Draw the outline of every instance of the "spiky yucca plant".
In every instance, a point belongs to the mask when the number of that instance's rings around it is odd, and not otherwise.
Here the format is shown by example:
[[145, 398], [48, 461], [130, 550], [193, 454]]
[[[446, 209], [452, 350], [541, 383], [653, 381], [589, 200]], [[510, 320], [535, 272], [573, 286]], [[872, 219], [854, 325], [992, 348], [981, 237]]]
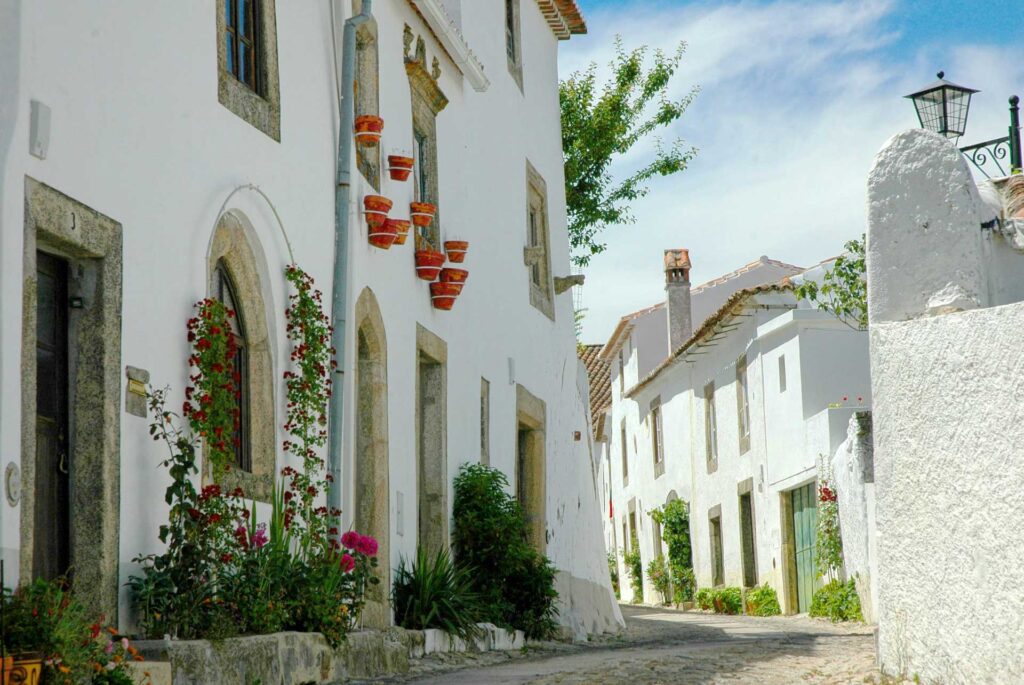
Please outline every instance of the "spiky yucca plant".
[[396, 571], [393, 588], [393, 603], [396, 621], [401, 626], [408, 629], [436, 628], [466, 640], [477, 638], [481, 631], [477, 624], [480, 619], [480, 597], [472, 588], [470, 570], [455, 565], [446, 549], [440, 549], [433, 558], [423, 547], [418, 547], [415, 561], [410, 569], [403, 557]]

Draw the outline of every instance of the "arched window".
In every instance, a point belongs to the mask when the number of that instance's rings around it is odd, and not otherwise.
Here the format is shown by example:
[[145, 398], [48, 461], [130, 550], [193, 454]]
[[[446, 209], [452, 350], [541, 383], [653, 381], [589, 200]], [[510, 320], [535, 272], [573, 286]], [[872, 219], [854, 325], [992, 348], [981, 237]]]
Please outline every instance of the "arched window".
[[215, 271], [215, 297], [236, 315], [229, 319], [231, 323], [231, 331], [237, 347], [237, 353], [234, 359], [234, 373], [239, 392], [237, 399], [240, 419], [234, 442], [234, 467], [246, 472], [252, 472], [249, 402], [250, 395], [249, 382], [249, 352], [245, 332], [245, 319], [231, 278], [222, 260], [217, 263]]

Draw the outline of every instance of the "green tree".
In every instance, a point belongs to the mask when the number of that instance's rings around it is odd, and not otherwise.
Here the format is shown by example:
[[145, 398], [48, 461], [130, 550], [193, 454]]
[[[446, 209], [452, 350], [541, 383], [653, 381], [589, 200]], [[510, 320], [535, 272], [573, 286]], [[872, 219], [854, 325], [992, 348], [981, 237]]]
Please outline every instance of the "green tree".
[[845, 253], [836, 258], [831, 269], [827, 269], [820, 284], [814, 281], [806, 280], [796, 288], [796, 297], [809, 300], [821, 310], [832, 314], [848, 325], [858, 330], [866, 330], [868, 325], [867, 294], [865, 256], [865, 238], [863, 234], [859, 240], [848, 241], [845, 245]]
[[677, 138], [668, 148], [654, 135], [655, 155], [625, 178], [614, 178], [610, 170], [614, 161], [629, 152], [633, 147], [680, 118], [698, 91], [696, 86], [676, 100], [669, 96], [673, 78], [685, 50], [685, 43], [680, 43], [673, 55], [668, 56], [659, 50], [654, 51], [652, 63], [647, 64], [647, 46], [626, 52], [618, 35], [615, 40], [616, 55], [610, 65], [612, 74], [602, 87], [598, 85], [597, 63], [592, 63], [584, 70], [574, 72], [559, 85], [569, 235], [576, 265], [586, 266], [592, 255], [605, 251], [606, 245], [597, 238], [604, 227], [635, 222], [629, 203], [648, 194], [646, 182], [656, 175], [668, 176], [682, 171], [697, 151]]

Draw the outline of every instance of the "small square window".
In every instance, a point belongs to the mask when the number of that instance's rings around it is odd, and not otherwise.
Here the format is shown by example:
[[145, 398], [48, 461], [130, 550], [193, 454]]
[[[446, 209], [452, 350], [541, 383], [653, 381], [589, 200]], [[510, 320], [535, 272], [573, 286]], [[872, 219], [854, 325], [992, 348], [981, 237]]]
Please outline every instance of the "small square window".
[[781, 355], [778, 361], [779, 391], [781, 393], [785, 393], [787, 386], [785, 356]]

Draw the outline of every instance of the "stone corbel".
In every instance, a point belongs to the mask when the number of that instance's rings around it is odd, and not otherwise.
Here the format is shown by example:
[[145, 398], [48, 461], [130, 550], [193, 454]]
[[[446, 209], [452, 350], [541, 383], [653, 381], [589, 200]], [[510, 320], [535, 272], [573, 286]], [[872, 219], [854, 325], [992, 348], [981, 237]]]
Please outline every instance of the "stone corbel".
[[554, 278], [554, 290], [556, 294], [561, 294], [569, 290], [574, 286], [583, 286], [586, 277], [582, 274], [576, 274], [576, 275], [557, 277]]

